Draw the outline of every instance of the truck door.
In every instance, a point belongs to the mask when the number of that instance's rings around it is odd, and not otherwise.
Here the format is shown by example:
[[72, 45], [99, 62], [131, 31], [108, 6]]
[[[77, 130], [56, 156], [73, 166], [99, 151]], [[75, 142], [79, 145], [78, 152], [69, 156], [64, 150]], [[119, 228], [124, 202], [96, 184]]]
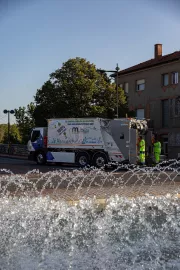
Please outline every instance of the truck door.
[[39, 128], [41, 129], [33, 129], [30, 135], [30, 138], [28, 142], [28, 150], [31, 151], [35, 151], [41, 148], [43, 148], [43, 137], [44, 135], [43, 128]]
[[138, 138], [138, 133], [136, 129], [130, 129], [130, 137], [129, 142], [130, 140], [129, 147], [129, 159], [131, 164], [137, 164], [138, 156], [137, 142]]

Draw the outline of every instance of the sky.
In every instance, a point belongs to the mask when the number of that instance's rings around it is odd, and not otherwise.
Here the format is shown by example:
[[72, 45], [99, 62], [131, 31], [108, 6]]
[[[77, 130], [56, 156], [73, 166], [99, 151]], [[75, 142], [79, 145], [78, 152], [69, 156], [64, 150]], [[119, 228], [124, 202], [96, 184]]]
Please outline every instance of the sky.
[[[9, 110], [24, 106], [33, 101], [36, 91], [42, 86], [45, 81], [49, 79], [49, 74], [61, 67], [63, 62], [67, 61], [69, 58], [82, 57], [95, 64], [97, 68], [108, 69], [115, 69], [117, 62], [121, 70], [147, 60], [153, 58], [154, 54], [154, 44], [159, 43], [163, 44], [163, 54], [171, 53], [180, 49], [180, 37], [179, 33], [180, 25], [180, 20], [179, 16], [180, 4], [180, 0], [30, 0], [0, 0], [0, 123], [7, 123], [7, 115], [3, 114], [4, 108]], [[15, 122], [15, 118], [11, 116], [11, 123]]]

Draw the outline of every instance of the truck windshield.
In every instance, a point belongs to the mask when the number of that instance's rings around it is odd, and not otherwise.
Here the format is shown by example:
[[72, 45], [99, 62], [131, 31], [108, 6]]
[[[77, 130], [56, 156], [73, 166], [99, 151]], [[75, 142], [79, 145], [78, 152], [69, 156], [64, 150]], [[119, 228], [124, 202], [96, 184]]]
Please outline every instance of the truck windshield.
[[40, 136], [40, 131], [38, 130], [34, 130], [32, 133], [31, 138], [31, 142], [35, 142]]

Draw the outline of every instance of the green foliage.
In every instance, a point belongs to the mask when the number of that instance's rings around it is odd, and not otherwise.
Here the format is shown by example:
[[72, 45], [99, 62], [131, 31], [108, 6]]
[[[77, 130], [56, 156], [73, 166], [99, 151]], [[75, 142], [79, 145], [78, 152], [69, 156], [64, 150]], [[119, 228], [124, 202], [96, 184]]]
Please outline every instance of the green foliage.
[[1, 124], [0, 127], [0, 143], [3, 143], [5, 131], [7, 128], [7, 124]]
[[[35, 126], [47, 126], [47, 119], [54, 118], [86, 117], [97, 117], [112, 118], [116, 117], [117, 107], [117, 99], [116, 86], [107, 75], [107, 73], [102, 70], [97, 70], [95, 65], [83, 58], [78, 58], [70, 59], [64, 63], [61, 68], [50, 74], [49, 80], [46, 81], [40, 89], [38, 89], [34, 98], [36, 106], [34, 103], [30, 103], [27, 107], [19, 107], [19, 109], [15, 110], [15, 115], [22, 143], [26, 143], [29, 135], [30, 129]], [[125, 117], [128, 112], [127, 99], [123, 89], [118, 88], [119, 117]], [[2, 132], [0, 131], [0, 137]]]
[[59, 101], [57, 96], [56, 95], [57, 90], [56, 92], [54, 85], [51, 81], [52, 80], [48, 80], [48, 81], [44, 83], [41, 89], [37, 90], [36, 97], [35, 95], [35, 100], [37, 105], [33, 114], [33, 116], [35, 120], [35, 125], [38, 126], [45, 126], [48, 124], [47, 123], [46, 119], [50, 118], [54, 118], [58, 116], [57, 113], [59, 111], [58, 106], [62, 106], [62, 102]]
[[[82, 58], [77, 58], [73, 59], [70, 59], [61, 66], [63, 67], [50, 74], [50, 79], [46, 82], [44, 84], [41, 89], [38, 89], [35, 97], [36, 107], [33, 115], [35, 119], [35, 124], [39, 126], [44, 126], [46, 122], [46, 119], [59, 117], [63, 118], [68, 117], [99, 117], [114, 118], [116, 114], [116, 87], [107, 76], [106, 73], [97, 71], [95, 65]], [[123, 90], [119, 87], [118, 91], [119, 101], [119, 110], [121, 107], [121, 115], [118, 117], [125, 116], [126, 111], [122, 108], [126, 108], [126, 97]]]
[[[10, 125], [10, 143], [13, 144], [17, 144], [21, 143], [21, 138], [19, 130], [16, 124], [12, 124], [14, 125]], [[8, 125], [4, 125], [4, 135], [2, 141], [2, 143], [8, 143]]]
[[98, 69], [97, 72], [102, 75], [104, 79], [107, 83], [111, 83], [111, 79], [104, 70], [100, 69]]
[[31, 128], [33, 128], [35, 125], [34, 116], [33, 116], [35, 108], [35, 107], [34, 103], [31, 102], [28, 106], [27, 104], [27, 108], [25, 107], [19, 107], [19, 108], [15, 110], [15, 115], [18, 129], [19, 129], [20, 134], [21, 138], [21, 142], [24, 144], [26, 144], [28, 140], [28, 138]]

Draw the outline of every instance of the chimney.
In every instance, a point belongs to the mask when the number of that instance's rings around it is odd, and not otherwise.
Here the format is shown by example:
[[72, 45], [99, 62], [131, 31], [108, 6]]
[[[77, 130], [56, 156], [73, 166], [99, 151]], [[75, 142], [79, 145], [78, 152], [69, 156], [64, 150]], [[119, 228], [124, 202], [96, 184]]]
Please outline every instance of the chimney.
[[155, 47], [154, 50], [154, 58], [157, 59], [162, 56], [162, 44], [155, 44], [154, 47]]

